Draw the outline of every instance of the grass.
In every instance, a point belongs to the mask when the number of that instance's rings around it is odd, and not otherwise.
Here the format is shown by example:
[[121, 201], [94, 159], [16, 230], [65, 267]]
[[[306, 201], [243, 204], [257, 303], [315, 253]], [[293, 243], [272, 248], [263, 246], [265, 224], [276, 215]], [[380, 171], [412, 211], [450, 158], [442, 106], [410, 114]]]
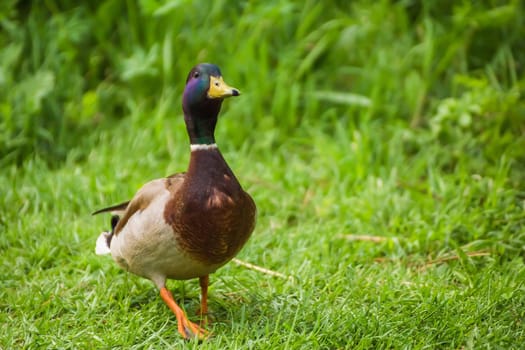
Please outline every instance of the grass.
[[[0, 348], [152, 348], [246, 349], [490, 348], [520, 348], [525, 342], [525, 169], [523, 9], [521, 2], [481, 2], [475, 9], [468, 1], [448, 7], [431, 3], [355, 2], [351, 5], [276, 1], [267, 4], [214, 2], [205, 7], [197, 2], [103, 1], [70, 8], [58, 1], [47, 1], [29, 10], [14, 2], [1, 11], [2, 68], [0, 96], [1, 129], [0, 268]], [[201, 344], [182, 341], [176, 330], [176, 320], [160, 299], [152, 283], [121, 271], [110, 258], [94, 256], [94, 243], [100, 231], [108, 227], [109, 217], [91, 217], [92, 210], [127, 199], [146, 181], [185, 169], [189, 153], [179, 102], [186, 72], [199, 60], [220, 64], [226, 81], [244, 91], [242, 96], [225, 102], [216, 137], [226, 159], [259, 208], [256, 232], [237, 258], [292, 276], [292, 280], [273, 277], [230, 263], [211, 276], [210, 303], [213, 338]], [[171, 281], [169, 287], [191, 316], [199, 306], [198, 281], [185, 282]], [[224, 39], [209, 42], [210, 33]]]

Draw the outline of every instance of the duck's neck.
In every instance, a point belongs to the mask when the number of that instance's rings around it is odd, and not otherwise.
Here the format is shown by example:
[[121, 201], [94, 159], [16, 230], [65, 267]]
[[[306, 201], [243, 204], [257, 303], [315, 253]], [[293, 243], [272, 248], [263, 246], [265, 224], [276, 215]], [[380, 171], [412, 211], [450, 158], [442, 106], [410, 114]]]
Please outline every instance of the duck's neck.
[[198, 105], [191, 105], [183, 104], [184, 116], [185, 122], [191, 145], [210, 145], [215, 143], [214, 133], [217, 121], [217, 117], [220, 110], [222, 101], [220, 100], [208, 100], [204, 102], [200, 102]]
[[185, 97], [183, 100], [183, 109], [186, 126], [190, 141], [191, 156], [187, 173], [187, 178], [192, 180], [187, 184], [196, 188], [203, 188], [208, 187], [212, 184], [220, 184], [227, 183], [235, 188], [239, 186], [237, 180], [219, 150], [215, 142], [214, 132], [217, 121], [217, 117], [221, 107], [222, 100], [202, 100], [197, 103], [191, 103], [190, 99]]

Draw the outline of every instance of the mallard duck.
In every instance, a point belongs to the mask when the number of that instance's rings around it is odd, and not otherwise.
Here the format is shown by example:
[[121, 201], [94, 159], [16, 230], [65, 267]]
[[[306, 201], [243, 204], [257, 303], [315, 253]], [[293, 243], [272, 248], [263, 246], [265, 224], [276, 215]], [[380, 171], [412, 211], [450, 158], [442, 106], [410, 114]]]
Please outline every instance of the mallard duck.
[[102, 232], [97, 241], [96, 254], [111, 254], [116, 263], [129, 272], [149, 279], [158, 287], [162, 299], [176, 316], [178, 324], [178, 332], [185, 338], [204, 338], [209, 334], [204, 328], [188, 320], [184, 311], [178, 306], [166, 285], [166, 279], [186, 280], [199, 277], [201, 292], [200, 315], [207, 315], [207, 296], [209, 275], [228, 262], [239, 252], [250, 236], [255, 226], [256, 206], [249, 194], [243, 190], [236, 177], [224, 159], [215, 142], [214, 132], [221, 105], [225, 98], [240, 95], [239, 90], [226, 85], [217, 65], [203, 63], [194, 67], [188, 75], [182, 101], [185, 122], [190, 141], [191, 155], [187, 171], [145, 183], [129, 202], [98, 210], [94, 214], [109, 212], [115, 215], [111, 219], [111, 232]]

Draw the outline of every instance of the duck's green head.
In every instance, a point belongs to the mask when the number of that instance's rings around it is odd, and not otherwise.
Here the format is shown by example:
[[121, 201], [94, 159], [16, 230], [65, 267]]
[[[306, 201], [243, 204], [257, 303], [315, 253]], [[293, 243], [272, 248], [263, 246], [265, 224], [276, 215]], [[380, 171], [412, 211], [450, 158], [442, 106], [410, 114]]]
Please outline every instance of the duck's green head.
[[186, 80], [186, 85], [183, 96], [183, 109], [187, 128], [191, 144], [211, 144], [215, 142], [214, 137], [214, 131], [218, 115], [223, 99], [228, 97], [241, 95], [239, 90], [231, 87], [226, 84], [223, 79], [220, 70], [215, 64], [203, 63], [192, 68]]
[[184, 93], [185, 100], [190, 103], [200, 103], [207, 99], [217, 99], [221, 100], [227, 97], [240, 95], [239, 90], [231, 87], [226, 84], [223, 79], [219, 67], [213, 64], [205, 63], [201, 63], [194, 67], [190, 72], [186, 80], [186, 87]]

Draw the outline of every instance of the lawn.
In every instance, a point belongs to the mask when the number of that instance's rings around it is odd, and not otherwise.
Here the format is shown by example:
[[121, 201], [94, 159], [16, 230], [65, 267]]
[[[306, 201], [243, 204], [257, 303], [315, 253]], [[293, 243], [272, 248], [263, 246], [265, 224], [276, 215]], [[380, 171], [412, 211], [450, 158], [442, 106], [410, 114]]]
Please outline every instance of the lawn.
[[[52, 0], [31, 4], [12, 0], [0, 5], [0, 298], [0, 349], [124, 348], [275, 349], [522, 348], [525, 343], [525, 11], [521, 1], [443, 2], [329, 2], [274, 0], [266, 2], [130, 1], [103, 0], [72, 5], [65, 1]], [[252, 237], [237, 259], [283, 274], [279, 277], [231, 262], [210, 276], [210, 340], [185, 342], [177, 332], [176, 321], [151, 282], [122, 271], [109, 257], [94, 255], [96, 237], [109, 226], [109, 216], [90, 216], [94, 210], [129, 199], [144, 182], [186, 169], [190, 151], [180, 105], [186, 74], [195, 63], [207, 61], [220, 65], [225, 81], [243, 91], [241, 96], [224, 102], [216, 133], [217, 143], [235, 174], [258, 205], [258, 222]], [[170, 281], [168, 286], [193, 320], [198, 322], [199, 281]]]

